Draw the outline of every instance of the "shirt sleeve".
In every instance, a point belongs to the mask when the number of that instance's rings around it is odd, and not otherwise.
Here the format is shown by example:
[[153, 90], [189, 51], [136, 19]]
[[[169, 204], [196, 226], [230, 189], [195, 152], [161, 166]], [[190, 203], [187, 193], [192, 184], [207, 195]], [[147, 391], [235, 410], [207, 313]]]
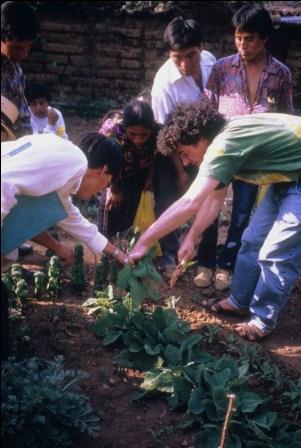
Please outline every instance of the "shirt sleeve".
[[172, 110], [174, 105], [172, 100], [167, 91], [157, 86], [152, 92], [152, 108], [154, 113], [155, 121], [161, 124], [165, 124], [167, 120], [167, 116], [169, 115]]
[[292, 77], [290, 72], [288, 68], [287, 67], [283, 74], [283, 78], [281, 83], [280, 88], [278, 103], [277, 112], [288, 113], [293, 113], [293, 109], [292, 88]]
[[70, 234], [72, 236], [87, 246], [95, 255], [99, 255], [104, 249], [108, 242], [107, 238], [99, 232], [96, 225], [91, 223], [85, 218], [82, 215], [77, 207], [72, 203], [72, 199], [69, 197], [64, 200], [62, 197], [62, 201], [66, 210], [68, 217], [56, 224]]

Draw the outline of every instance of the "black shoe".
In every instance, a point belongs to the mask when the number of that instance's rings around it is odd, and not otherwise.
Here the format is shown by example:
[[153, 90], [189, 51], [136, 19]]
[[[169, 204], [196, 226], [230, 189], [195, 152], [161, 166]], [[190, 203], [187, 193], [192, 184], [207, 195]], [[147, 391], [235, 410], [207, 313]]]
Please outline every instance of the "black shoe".
[[24, 256], [29, 254], [33, 252], [33, 248], [29, 245], [28, 244], [25, 244], [21, 245], [18, 249], [18, 255], [20, 256]]

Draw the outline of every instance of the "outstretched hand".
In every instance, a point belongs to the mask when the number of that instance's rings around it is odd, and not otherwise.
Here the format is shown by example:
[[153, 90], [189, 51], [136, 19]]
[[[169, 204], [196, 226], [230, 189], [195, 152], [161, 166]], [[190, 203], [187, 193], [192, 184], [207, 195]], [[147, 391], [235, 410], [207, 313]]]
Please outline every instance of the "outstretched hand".
[[197, 249], [195, 240], [188, 235], [187, 235], [183, 241], [178, 252], [178, 257], [179, 263], [183, 264], [193, 259], [196, 254]]
[[150, 250], [150, 246], [138, 240], [138, 241], [129, 255], [129, 259], [132, 263], [137, 261], [144, 257], [149, 251]]

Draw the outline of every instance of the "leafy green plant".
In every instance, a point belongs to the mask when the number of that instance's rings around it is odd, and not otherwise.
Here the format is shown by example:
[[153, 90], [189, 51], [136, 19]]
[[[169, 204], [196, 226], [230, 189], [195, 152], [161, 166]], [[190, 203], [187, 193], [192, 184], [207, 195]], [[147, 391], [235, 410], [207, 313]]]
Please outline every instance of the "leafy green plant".
[[71, 272], [70, 285], [73, 292], [76, 292], [80, 294], [82, 293], [85, 287], [85, 283], [84, 260], [84, 254], [83, 245], [79, 244], [75, 246], [74, 251], [74, 260], [72, 265]]
[[38, 271], [34, 273], [34, 285], [35, 283], [34, 296], [37, 298], [39, 298], [45, 293], [47, 284], [47, 278], [45, 273], [41, 271]]
[[153, 259], [156, 253], [156, 249], [154, 246], [146, 256], [137, 263], [137, 265], [133, 266], [128, 264], [119, 272], [117, 284], [119, 287], [129, 291], [133, 301], [133, 308], [139, 308], [143, 300], [148, 298], [156, 301], [159, 297], [158, 291], [155, 285], [161, 281], [161, 276], [157, 271], [153, 263]]
[[79, 370], [63, 370], [63, 357], [59, 356], [52, 361], [48, 361], [37, 358], [33, 358], [18, 363], [13, 357], [2, 365], [2, 381], [1, 385], [2, 401], [2, 441], [7, 446], [22, 448], [39, 448], [66, 447], [70, 446], [78, 433], [85, 433], [89, 436], [96, 437], [99, 430], [99, 417], [95, 415], [88, 401], [88, 397], [80, 392], [79, 383], [87, 379], [88, 374]]
[[276, 412], [269, 410], [270, 399], [251, 391], [248, 385], [248, 378], [245, 365], [239, 366], [230, 356], [224, 356], [219, 360], [205, 352], [197, 356], [199, 360], [169, 368], [160, 367], [146, 372], [144, 381], [141, 386], [141, 391], [135, 394], [134, 399], [139, 399], [147, 395], [160, 392], [168, 396], [168, 403], [173, 409], [184, 408], [186, 412], [181, 419], [177, 427], [183, 431], [197, 424], [201, 429], [195, 440], [195, 446], [201, 448], [210, 448], [219, 445], [220, 429], [227, 409], [227, 396], [229, 392], [236, 394], [236, 409], [231, 423], [227, 447], [246, 447], [279, 448], [289, 442], [289, 446], [297, 448], [301, 434], [296, 424], [282, 421]]
[[49, 261], [48, 273], [48, 277], [47, 290], [51, 296], [56, 296], [56, 298], [58, 294], [61, 289], [61, 266], [59, 258], [56, 256], [52, 256]]

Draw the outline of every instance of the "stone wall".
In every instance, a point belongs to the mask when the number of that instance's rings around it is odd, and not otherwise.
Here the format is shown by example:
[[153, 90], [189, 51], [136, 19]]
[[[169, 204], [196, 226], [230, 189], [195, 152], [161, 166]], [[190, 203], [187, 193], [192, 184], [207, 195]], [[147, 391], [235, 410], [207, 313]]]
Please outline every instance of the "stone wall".
[[[24, 71], [28, 80], [41, 80], [48, 81], [52, 87], [54, 100], [59, 103], [72, 105], [83, 100], [95, 102], [107, 97], [123, 105], [130, 97], [135, 96], [145, 88], [151, 86], [155, 73], [168, 56], [162, 41], [163, 32], [171, 17], [165, 14], [137, 15], [123, 14], [119, 15], [113, 14], [105, 16], [96, 15], [88, 18], [69, 15], [68, 11], [56, 13], [55, 9], [50, 12], [39, 13], [41, 27], [41, 38], [24, 64]], [[213, 53], [217, 58], [231, 54], [235, 50], [229, 12], [218, 8], [208, 6], [204, 9], [192, 12], [203, 20], [205, 31], [205, 48]], [[301, 26], [281, 26], [270, 45], [273, 54], [289, 66], [293, 74], [295, 103], [301, 108]]]

